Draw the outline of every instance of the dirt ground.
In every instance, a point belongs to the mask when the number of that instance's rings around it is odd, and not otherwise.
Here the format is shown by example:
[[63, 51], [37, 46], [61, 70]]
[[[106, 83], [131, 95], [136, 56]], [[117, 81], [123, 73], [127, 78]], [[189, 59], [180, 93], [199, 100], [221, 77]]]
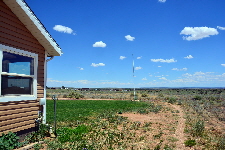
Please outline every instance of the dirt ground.
[[[163, 106], [167, 108], [167, 111], [165, 111], [158, 113], [141, 114], [129, 113], [125, 113], [120, 115], [126, 118], [127, 116], [129, 120], [133, 122], [140, 122], [142, 125], [150, 121], [152, 130], [151, 132], [146, 132], [145, 135], [147, 135], [149, 139], [149, 141], [154, 141], [154, 145], [159, 144], [159, 140], [154, 138], [157, 134], [161, 132], [162, 134], [160, 138], [161, 139], [163, 139], [162, 146], [169, 145], [173, 146], [177, 150], [189, 150], [192, 148], [186, 147], [185, 148], [184, 142], [186, 139], [184, 131], [185, 125], [184, 113], [182, 108], [178, 105], [166, 104]], [[143, 133], [138, 133], [141, 134]]]

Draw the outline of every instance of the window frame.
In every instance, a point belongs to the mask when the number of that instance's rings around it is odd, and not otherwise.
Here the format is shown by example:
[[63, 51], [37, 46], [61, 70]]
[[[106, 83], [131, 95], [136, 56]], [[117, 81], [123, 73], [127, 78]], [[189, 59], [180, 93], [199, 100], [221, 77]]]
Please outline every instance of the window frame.
[[[18, 101], [25, 100], [36, 100], [37, 98], [37, 78], [38, 60], [38, 54], [37, 54], [23, 50], [14, 48], [12, 47], [0, 44], [0, 78], [0, 86], [2, 89], [1, 84], [2, 73], [3, 74], [11, 75], [9, 74], [11, 73], [6, 73], [2, 72], [2, 68], [3, 52], [4, 51], [15, 54], [28, 57], [32, 57], [34, 60], [34, 75], [24, 75], [16, 74], [17, 77], [18, 76], [25, 77], [29, 77], [33, 78], [33, 82], [32, 86], [33, 92], [32, 90], [32, 95], [22, 95], [24, 94], [18, 95], [19, 94], [11, 95], [1, 95], [1, 89], [0, 92], [0, 102]], [[14, 76], [15, 76], [15, 74], [10, 74]]]

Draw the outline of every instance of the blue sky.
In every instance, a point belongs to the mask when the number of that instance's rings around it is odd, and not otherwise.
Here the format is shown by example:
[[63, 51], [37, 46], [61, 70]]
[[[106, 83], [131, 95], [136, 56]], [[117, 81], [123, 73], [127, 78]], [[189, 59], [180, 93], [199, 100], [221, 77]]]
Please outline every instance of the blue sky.
[[[53, 0], [38, 1], [32, 0], [25, 0], [32, 10], [61, 48], [64, 54], [60, 57], [56, 57], [48, 63], [48, 77], [47, 86], [63, 86], [83, 88], [90, 87], [118, 87], [122, 88], [137, 87], [225, 87], [225, 81], [225, 1], [223, 0]], [[133, 60], [134, 62], [134, 78], [133, 75]]]

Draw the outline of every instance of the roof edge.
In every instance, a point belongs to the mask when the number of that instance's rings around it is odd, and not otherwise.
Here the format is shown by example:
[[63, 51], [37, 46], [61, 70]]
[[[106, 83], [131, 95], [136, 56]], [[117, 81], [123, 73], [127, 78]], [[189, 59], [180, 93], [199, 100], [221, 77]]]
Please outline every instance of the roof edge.
[[[37, 30], [41, 33], [43, 38], [37, 38], [35, 35], [35, 33], [32, 33], [32, 32], [28, 27], [28, 29], [40, 43], [46, 50], [48, 52], [49, 56], [61, 56], [63, 53], [61, 49], [54, 39], [51, 36], [44, 26], [36, 16], [34, 13], [27, 4], [24, 0], [13, 0], [7, 1], [9, 0], [3, 0], [5, 3], [6, 4], [9, 6], [8, 4], [12, 3], [14, 1], [20, 6], [21, 10], [23, 10], [27, 17], [31, 22], [34, 26], [35, 30]], [[25, 24], [23, 21], [23, 19], [18, 16], [19, 19]], [[13, 9], [15, 9], [10, 7], [11, 11]], [[53, 50], [56, 52], [52, 53], [52, 51]], [[48, 45], [44, 44], [47, 43], [48, 43]], [[51, 51], [49, 50], [51, 47]], [[42, 41], [45, 40], [45, 42]]]

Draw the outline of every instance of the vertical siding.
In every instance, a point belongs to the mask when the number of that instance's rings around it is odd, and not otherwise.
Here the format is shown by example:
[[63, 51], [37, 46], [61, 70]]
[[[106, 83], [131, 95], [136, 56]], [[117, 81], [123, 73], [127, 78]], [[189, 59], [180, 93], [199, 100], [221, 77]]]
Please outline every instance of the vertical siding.
[[[1, 22], [0, 27], [0, 44], [1, 44], [19, 49], [28, 51], [34, 53], [38, 54], [38, 59], [37, 84], [37, 98], [44, 98], [44, 69], [45, 55], [45, 51], [43, 47], [17, 17], [8, 7], [2, 0], [0, 0], [0, 18]], [[37, 117], [38, 112], [39, 108], [38, 104], [38, 100], [34, 101], [28, 101], [14, 102], [6, 103], [0, 102], [0, 135], [2, 132], [11, 131], [16, 132], [27, 128], [34, 127], [34, 121]]]

